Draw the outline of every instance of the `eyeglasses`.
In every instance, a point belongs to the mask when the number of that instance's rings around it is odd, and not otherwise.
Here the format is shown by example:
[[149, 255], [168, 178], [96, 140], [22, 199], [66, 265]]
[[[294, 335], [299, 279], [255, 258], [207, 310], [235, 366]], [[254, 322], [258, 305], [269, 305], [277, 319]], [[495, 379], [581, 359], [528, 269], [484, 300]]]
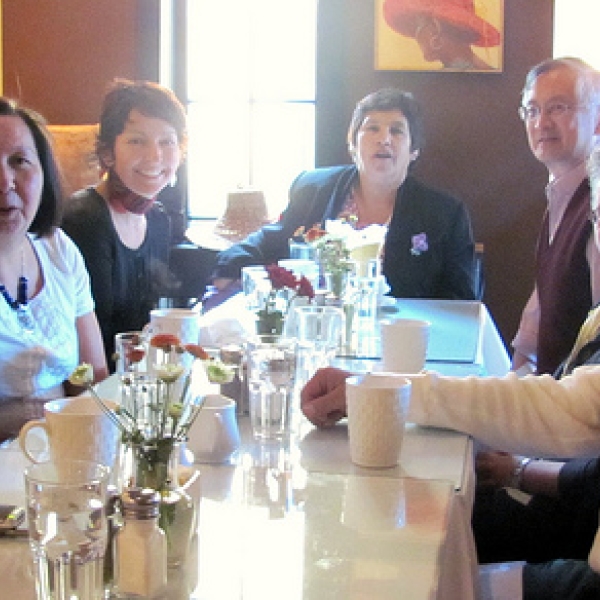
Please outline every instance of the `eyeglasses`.
[[589, 215], [589, 220], [594, 226], [598, 224], [600, 221], [600, 207], [595, 207], [597, 208], [592, 208]]
[[526, 122], [538, 120], [544, 111], [550, 118], [558, 118], [569, 112], [585, 107], [585, 105], [576, 105], [560, 102], [555, 102], [545, 106], [543, 108], [536, 105], [520, 106], [518, 110], [519, 117]]

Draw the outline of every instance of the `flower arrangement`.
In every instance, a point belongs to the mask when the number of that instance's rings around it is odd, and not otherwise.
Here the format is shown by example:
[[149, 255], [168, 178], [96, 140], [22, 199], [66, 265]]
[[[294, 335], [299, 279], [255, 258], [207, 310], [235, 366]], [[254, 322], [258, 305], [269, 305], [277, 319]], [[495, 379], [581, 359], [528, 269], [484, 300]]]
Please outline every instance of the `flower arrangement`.
[[332, 295], [338, 298], [342, 297], [348, 276], [353, 269], [348, 240], [352, 232], [356, 231], [348, 219], [335, 221], [327, 220], [323, 230], [317, 223], [304, 233], [303, 227], [295, 233], [302, 235], [306, 243], [310, 244], [315, 248], [319, 263], [320, 275], [322, 279], [321, 285], [325, 286], [325, 279], [329, 279], [329, 285]]
[[[234, 378], [234, 368], [210, 357], [203, 347], [196, 344], [182, 344], [177, 336], [169, 334], [157, 334], [150, 339], [149, 346], [157, 351], [161, 361], [153, 366], [155, 374], [129, 372], [121, 376], [123, 399], [120, 406], [113, 410], [98, 395], [93, 386], [93, 370], [91, 365], [84, 363], [77, 367], [69, 378], [71, 384], [85, 388], [97, 402], [103, 411], [120, 430], [123, 443], [136, 448], [137, 460], [135, 477], [137, 485], [165, 491], [168, 481], [167, 465], [176, 444], [187, 439], [188, 432], [203, 406], [204, 397], [191, 394], [190, 390], [195, 364], [187, 371], [176, 357], [186, 354], [201, 362], [209, 382], [214, 383], [228, 383]], [[143, 359], [146, 351], [141, 344], [136, 353], [137, 363]]]
[[[276, 265], [267, 265], [265, 269], [270, 283], [270, 289], [265, 299], [263, 307], [256, 312], [257, 320], [257, 334], [281, 334], [285, 315], [289, 307], [296, 297], [305, 297], [311, 300], [314, 296], [314, 290], [310, 281], [304, 276], [298, 278], [289, 270]], [[281, 302], [282, 292], [288, 294], [283, 296], [283, 307]]]
[[[361, 229], [355, 229], [356, 217], [348, 216], [335, 220], [326, 220], [324, 230], [319, 225], [315, 225], [304, 234], [302, 227], [297, 233], [302, 234], [305, 242], [311, 244], [316, 248], [322, 272], [331, 279], [333, 284], [341, 285], [344, 278], [354, 270], [356, 275], [367, 276], [367, 264], [369, 260], [379, 258], [388, 229], [386, 225], [373, 224]], [[337, 289], [332, 284], [334, 295], [340, 296]]]

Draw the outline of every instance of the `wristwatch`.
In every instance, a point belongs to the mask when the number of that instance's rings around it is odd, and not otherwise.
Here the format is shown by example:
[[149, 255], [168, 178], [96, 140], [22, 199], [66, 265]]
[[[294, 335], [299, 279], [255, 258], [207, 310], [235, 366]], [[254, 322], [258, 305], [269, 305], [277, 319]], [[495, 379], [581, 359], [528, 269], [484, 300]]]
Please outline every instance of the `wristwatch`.
[[513, 472], [510, 480], [509, 487], [520, 490], [522, 481], [523, 473], [528, 464], [535, 459], [528, 457], [523, 457], [518, 463]]

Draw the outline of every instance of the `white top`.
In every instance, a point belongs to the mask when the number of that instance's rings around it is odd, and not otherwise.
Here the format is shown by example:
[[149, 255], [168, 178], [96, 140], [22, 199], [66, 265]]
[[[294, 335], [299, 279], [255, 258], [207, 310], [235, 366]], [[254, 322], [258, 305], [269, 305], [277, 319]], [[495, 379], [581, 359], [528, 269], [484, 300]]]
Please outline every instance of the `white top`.
[[518, 377], [513, 372], [504, 377], [473, 377], [459, 378], [445, 377], [432, 373], [427, 376], [423, 393], [411, 399], [408, 420], [421, 425], [451, 428], [471, 435], [486, 444], [498, 449], [527, 455], [557, 457], [588, 456], [600, 453], [600, 366], [583, 366], [574, 370], [573, 374], [556, 381], [551, 375]]
[[4, 404], [11, 400], [27, 398], [46, 398], [57, 397], [57, 388], [62, 392], [62, 384], [79, 362], [79, 350], [75, 322], [77, 318], [93, 311], [94, 306], [91, 294], [89, 277], [78, 249], [62, 230], [58, 229], [51, 236], [38, 239], [29, 236], [39, 261], [44, 281], [42, 290], [28, 303], [35, 327], [30, 334], [22, 329], [15, 311], [0, 297], [0, 403]]

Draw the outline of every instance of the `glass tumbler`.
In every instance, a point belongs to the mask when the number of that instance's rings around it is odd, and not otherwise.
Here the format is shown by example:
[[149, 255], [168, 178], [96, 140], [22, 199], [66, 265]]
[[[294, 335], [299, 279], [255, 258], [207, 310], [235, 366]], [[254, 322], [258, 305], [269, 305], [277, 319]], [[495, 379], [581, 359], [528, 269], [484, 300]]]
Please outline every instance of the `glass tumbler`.
[[33, 557], [37, 600], [100, 600], [105, 598], [104, 561], [107, 550], [107, 520], [105, 511], [109, 470], [97, 463], [73, 460], [57, 463], [40, 463], [26, 467], [25, 474], [30, 547]]
[[276, 336], [257, 336], [246, 343], [247, 372], [249, 392], [249, 408], [252, 428], [255, 437], [259, 439], [281, 439], [289, 437], [296, 369], [296, 353], [297, 343], [295, 339]]

